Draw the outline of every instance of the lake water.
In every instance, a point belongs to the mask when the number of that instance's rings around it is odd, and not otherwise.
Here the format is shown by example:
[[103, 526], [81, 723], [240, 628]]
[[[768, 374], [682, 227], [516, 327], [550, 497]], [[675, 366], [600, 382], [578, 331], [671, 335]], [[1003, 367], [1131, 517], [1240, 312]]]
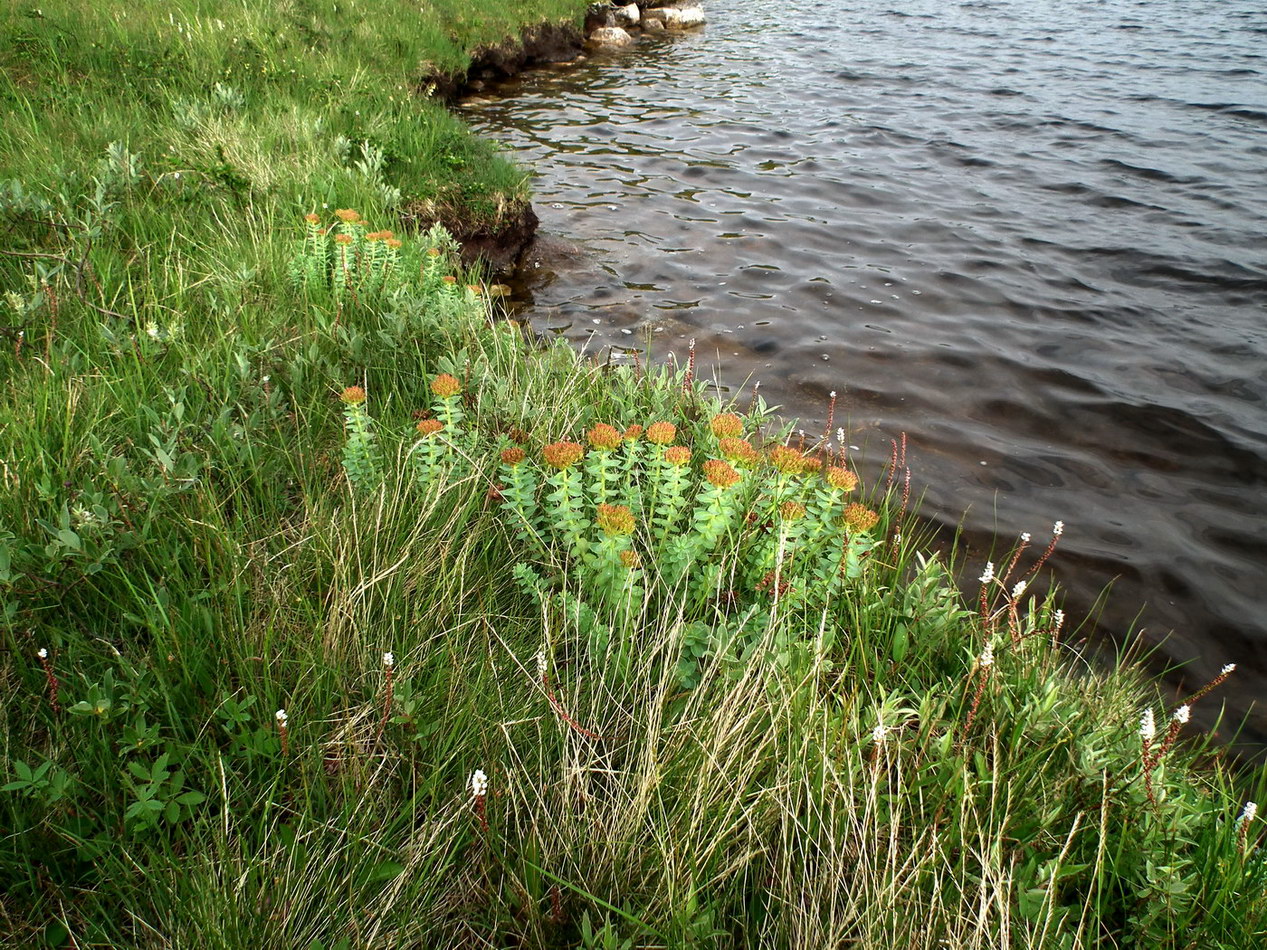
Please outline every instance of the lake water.
[[[759, 378], [763, 395], [818, 433], [832, 389], [851, 444], [868, 446], [871, 472], [888, 460], [888, 440], [905, 431], [924, 516], [948, 532], [962, 524], [968, 587], [999, 536], [1002, 546], [1029, 530], [1041, 544], [1058, 518], [1069, 526], [1053, 564], [1072, 619], [1088, 618], [1100, 589], [1116, 580], [1107, 608], [1081, 631], [1097, 643], [1142, 627], [1156, 664], [1187, 664], [1172, 685], [1200, 683], [1229, 661], [1240, 667], [1221, 695], [1238, 722], [1267, 683], [1267, 6], [1242, 0], [903, 2], [735, 0], [708, 4], [709, 27], [575, 65], [530, 73], [462, 107], [469, 120], [536, 171], [536, 203], [544, 231], [578, 245], [574, 254], [543, 250], [523, 286], [524, 317], [594, 353], [651, 344], [654, 357], [685, 353], [687, 338], [733, 392]], [[1253, 711], [1244, 738], [1260, 747], [1267, 736], [1267, 709]], [[1220, 706], [1217, 696], [1195, 711], [1207, 725]]]

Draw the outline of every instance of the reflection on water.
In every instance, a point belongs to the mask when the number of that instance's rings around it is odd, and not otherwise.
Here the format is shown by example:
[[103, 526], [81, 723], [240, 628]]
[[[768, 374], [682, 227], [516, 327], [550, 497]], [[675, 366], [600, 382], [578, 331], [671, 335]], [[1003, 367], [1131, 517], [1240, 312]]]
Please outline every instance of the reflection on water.
[[[537, 170], [537, 204], [544, 230], [578, 246], [543, 248], [525, 287], [527, 317], [589, 349], [636, 346], [648, 333], [661, 357], [694, 337], [729, 385], [759, 377], [763, 393], [811, 425], [820, 424], [828, 390], [840, 390], [853, 443], [881, 444], [907, 431], [930, 517], [951, 528], [962, 521], [975, 575], [996, 531], [1006, 540], [1063, 519], [1069, 526], [1056, 565], [1072, 614], [1086, 613], [1103, 584], [1118, 578], [1102, 627], [1121, 633], [1134, 621], [1198, 682], [1230, 660], [1241, 664], [1228, 700], [1237, 720], [1267, 682], [1267, 626], [1259, 595], [1267, 559], [1265, 363], [1267, 188], [1267, 10], [1246, 0], [1110, 0], [1106, 2], [890, 0], [713, 2], [708, 29], [572, 67], [536, 72], [465, 108], [472, 121]], [[1250, 722], [1259, 742], [1267, 735], [1267, 710]]]

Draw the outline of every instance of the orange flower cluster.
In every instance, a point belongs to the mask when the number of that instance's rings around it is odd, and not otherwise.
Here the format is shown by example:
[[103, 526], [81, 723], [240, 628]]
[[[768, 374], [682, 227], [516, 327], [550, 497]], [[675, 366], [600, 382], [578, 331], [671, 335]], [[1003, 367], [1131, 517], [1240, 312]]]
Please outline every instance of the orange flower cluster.
[[791, 501], [786, 501], [781, 504], [779, 508], [779, 514], [782, 519], [786, 521], [791, 521], [798, 520], [806, 515], [806, 507], [799, 503]]
[[689, 464], [691, 456], [690, 449], [683, 446], [674, 446], [665, 450], [664, 457], [667, 462], [676, 467], [683, 467]]
[[744, 465], [752, 465], [760, 460], [760, 455], [747, 440], [727, 437], [720, 440], [719, 449], [727, 458]]
[[353, 236], [346, 234], [337, 234], [334, 239], [336, 243], [347, 245], [353, 243]]
[[427, 250], [427, 255], [431, 257], [439, 257], [441, 253], [439, 249], [434, 247]]
[[878, 522], [879, 518], [878, 514], [859, 503], [848, 504], [844, 512], [843, 519], [845, 526], [853, 532], [862, 533], [870, 531]]
[[635, 551], [629, 550], [622, 550], [619, 554], [619, 558], [623, 566], [630, 570], [634, 570], [640, 568], [642, 564], [641, 558]]
[[629, 507], [601, 504], [597, 506], [596, 522], [602, 531], [609, 536], [626, 536], [633, 533], [635, 526], [634, 517]]
[[781, 445], [769, 450], [769, 460], [774, 467], [785, 474], [799, 474], [805, 470], [807, 461], [801, 452], [788, 446]]
[[644, 429], [641, 425], [634, 424], [627, 427], [622, 437], [627, 441], [635, 441], [642, 437]]
[[443, 282], [449, 285], [453, 285], [456, 284], [456, 278], [451, 275], [445, 275], [442, 279]]
[[318, 224], [320, 221], [320, 216], [314, 213], [310, 213], [305, 216], [305, 221], [311, 224]]
[[450, 374], [445, 373], [437, 376], [430, 384], [430, 388], [433, 394], [439, 397], [444, 398], [454, 396], [461, 392], [461, 384], [455, 377]]
[[352, 209], [337, 209], [334, 214], [342, 221], [349, 224], [361, 222], [361, 218], [360, 213]]
[[605, 423], [599, 423], [592, 428], [587, 435], [588, 442], [597, 451], [611, 451], [619, 447], [622, 443], [622, 435], [617, 429]]
[[737, 484], [740, 480], [740, 475], [730, 464], [722, 460], [710, 459], [704, 463], [703, 468], [704, 477], [714, 486], [720, 488], [728, 488]]
[[350, 406], [364, 403], [367, 397], [365, 391], [362, 387], [353, 385], [345, 388], [342, 392], [340, 396], [341, 401]]
[[858, 478], [854, 473], [842, 467], [834, 466], [828, 468], [825, 477], [826, 482], [832, 489], [845, 492], [851, 491], [858, 486]]
[[440, 420], [434, 419], [424, 419], [417, 423], [416, 429], [422, 437], [429, 437], [438, 433], [444, 428], [444, 424]]
[[526, 454], [522, 448], [516, 447], [511, 447], [501, 451], [501, 459], [504, 464], [511, 466], [517, 466], [525, 460]]
[[385, 229], [380, 231], [370, 232], [365, 235], [365, 239], [370, 242], [385, 241], [394, 238], [394, 232]]
[[733, 413], [724, 413], [714, 416], [710, 423], [711, 432], [718, 438], [738, 438], [742, 436], [743, 430], [743, 423], [739, 416]]
[[671, 423], [662, 421], [653, 423], [646, 428], [645, 433], [647, 440], [655, 444], [666, 445], [671, 444], [676, 436], [676, 426]]
[[552, 467], [562, 470], [567, 468], [579, 461], [584, 453], [583, 447], [577, 443], [562, 441], [544, 446], [543, 456], [546, 463]]

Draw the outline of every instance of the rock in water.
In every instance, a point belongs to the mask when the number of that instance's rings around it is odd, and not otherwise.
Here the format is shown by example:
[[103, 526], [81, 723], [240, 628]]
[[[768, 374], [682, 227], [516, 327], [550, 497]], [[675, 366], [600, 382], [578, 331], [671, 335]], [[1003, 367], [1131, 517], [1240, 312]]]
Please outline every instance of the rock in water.
[[649, 9], [645, 11], [644, 16], [660, 19], [668, 30], [679, 30], [702, 26], [705, 22], [705, 16], [702, 8], [695, 6], [685, 6], [683, 7], [666, 7]]
[[604, 27], [595, 30], [589, 35], [588, 42], [596, 47], [610, 49], [618, 49], [633, 45], [634, 41], [632, 36], [625, 30], [619, 27]]
[[636, 3], [630, 3], [624, 7], [618, 7], [613, 11], [613, 15], [616, 26], [622, 27], [638, 25], [640, 21], [640, 12]]

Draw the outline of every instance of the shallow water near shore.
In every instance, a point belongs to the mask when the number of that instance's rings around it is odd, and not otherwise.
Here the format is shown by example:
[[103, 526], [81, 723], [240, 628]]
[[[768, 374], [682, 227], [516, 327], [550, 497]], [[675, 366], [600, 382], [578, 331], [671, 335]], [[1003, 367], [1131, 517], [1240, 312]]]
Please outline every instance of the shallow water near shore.
[[[718, 379], [735, 393], [759, 378], [763, 395], [818, 435], [831, 390], [851, 444], [868, 446], [872, 473], [888, 459], [888, 440], [905, 431], [923, 515], [949, 532], [961, 523], [968, 548], [964, 577], [978, 575], [997, 533], [1003, 547], [1024, 530], [1044, 544], [1052, 521], [1069, 525], [1053, 564], [1072, 618], [1081, 619], [1110, 580], [1115, 587], [1092, 638], [1101, 641], [1142, 626], [1158, 665], [1187, 664], [1175, 687], [1199, 685], [1228, 661], [1240, 668], [1220, 694], [1228, 703], [1223, 733], [1250, 712], [1244, 739], [1261, 751], [1267, 739], [1267, 710], [1250, 708], [1267, 690], [1267, 636], [1262, 579], [1267, 568], [1267, 331], [1267, 10], [1246, 0], [1066, 3], [1043, 0], [952, 3], [747, 0], [708, 5], [709, 27], [563, 68], [531, 72], [463, 105], [466, 118], [537, 172], [535, 201], [544, 232], [576, 247], [541, 251], [520, 290], [522, 317], [597, 354], [639, 348], [648, 336], [657, 359], [697, 342], [702, 372], [719, 363]], [[1217, 695], [1194, 711], [1205, 724], [1219, 711]]]

